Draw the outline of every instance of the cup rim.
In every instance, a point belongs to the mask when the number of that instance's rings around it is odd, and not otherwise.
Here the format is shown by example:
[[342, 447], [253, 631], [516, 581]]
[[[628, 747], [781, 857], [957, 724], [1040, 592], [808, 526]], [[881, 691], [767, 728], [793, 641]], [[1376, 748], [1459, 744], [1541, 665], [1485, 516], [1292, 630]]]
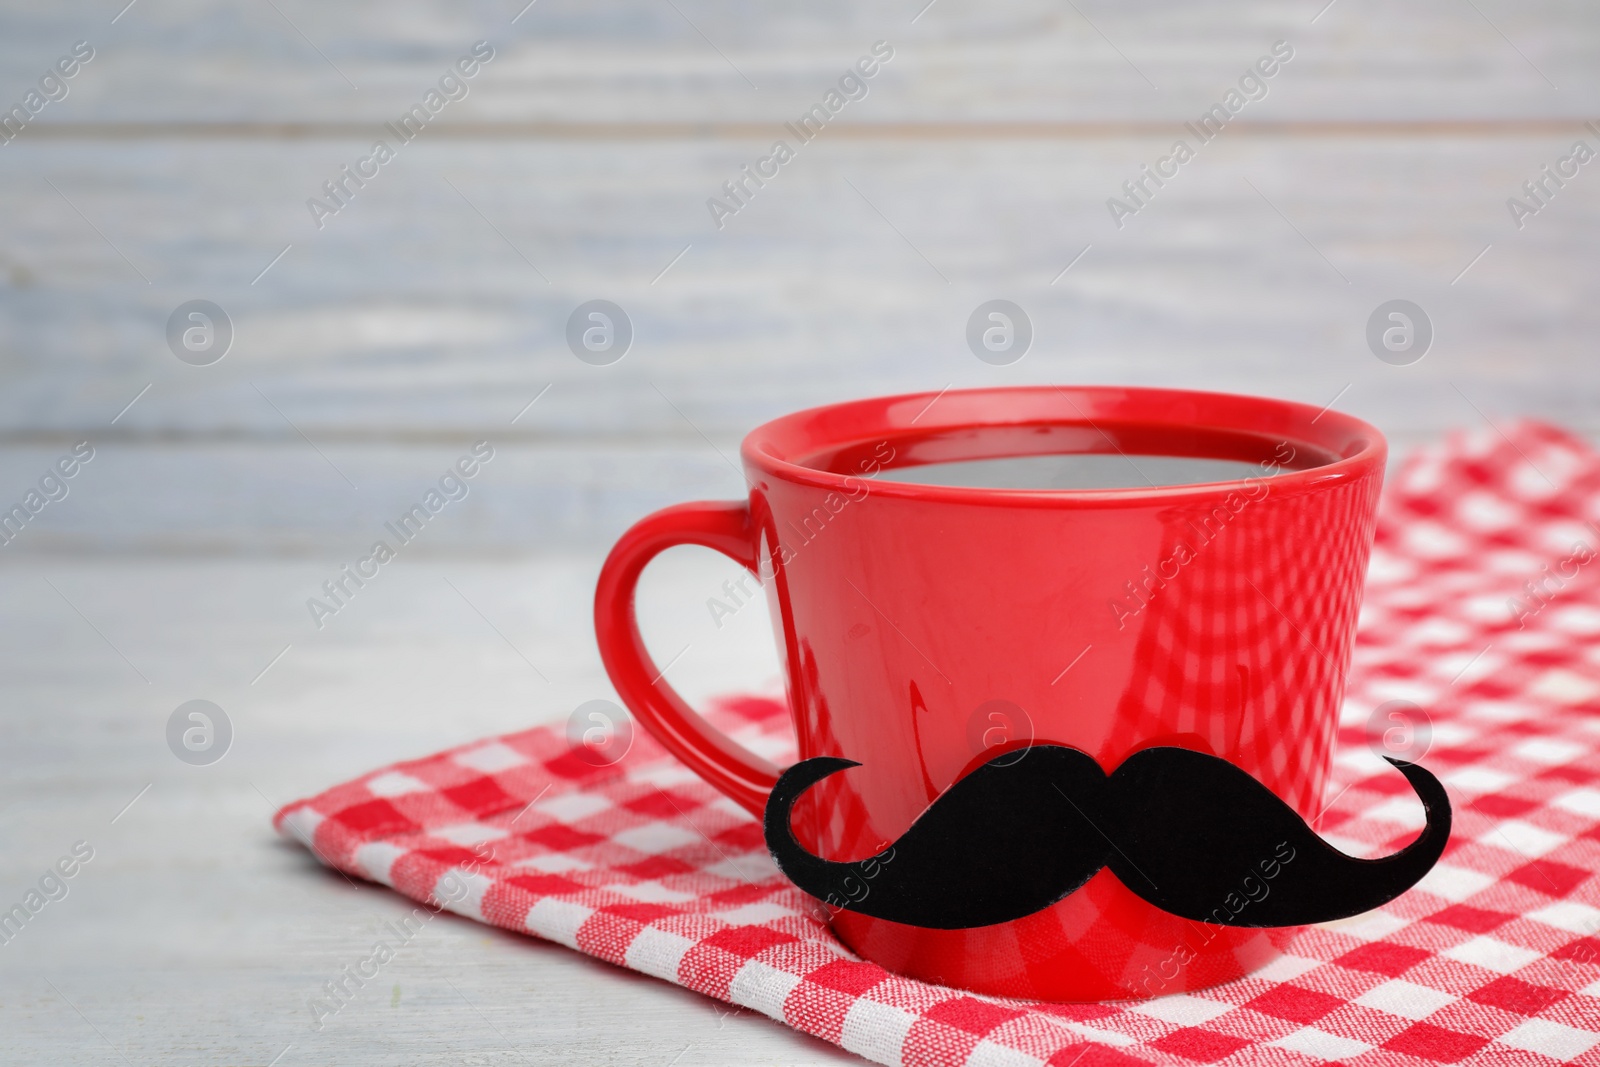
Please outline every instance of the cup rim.
[[1107, 488], [1022, 488], [951, 486], [892, 480], [893, 467], [871, 476], [830, 472], [798, 461], [800, 457], [896, 438], [925, 438], [941, 432], [989, 428], [1053, 425], [1101, 430], [1100, 422], [1177, 429], [1207, 428], [1228, 435], [1283, 438], [1338, 456], [1328, 463], [1271, 474], [1271, 484], [1281, 491], [1327, 488], [1361, 478], [1385, 464], [1388, 443], [1380, 430], [1355, 416], [1294, 401], [1245, 394], [1135, 386], [1093, 385], [1076, 386], [1028, 385], [920, 392], [837, 402], [782, 415], [749, 431], [740, 447], [746, 470], [785, 482], [857, 496], [865, 484], [873, 495], [932, 502], [1126, 506], [1143, 502], [1212, 499], [1242, 490], [1261, 475], [1193, 484]]

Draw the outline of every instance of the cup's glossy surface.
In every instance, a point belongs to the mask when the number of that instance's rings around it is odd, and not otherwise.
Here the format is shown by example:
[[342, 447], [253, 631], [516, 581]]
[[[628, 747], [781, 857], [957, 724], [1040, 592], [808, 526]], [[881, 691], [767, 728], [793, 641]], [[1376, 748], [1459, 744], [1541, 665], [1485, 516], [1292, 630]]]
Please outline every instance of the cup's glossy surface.
[[[1088, 750], [1109, 771], [1139, 747], [1178, 744], [1225, 757], [1255, 776], [1309, 819], [1317, 814], [1354, 630], [1386, 452], [1376, 429], [1340, 413], [1277, 400], [1171, 390], [1044, 386], [924, 394], [850, 402], [786, 415], [751, 432], [741, 450], [751, 490], [748, 502], [683, 504], [645, 518], [622, 537], [603, 568], [596, 596], [596, 629], [607, 670], [628, 708], [668, 749], [758, 817], [778, 770], [714, 731], [668, 687], [645, 651], [633, 613], [633, 588], [646, 562], [665, 547], [690, 542], [720, 550], [763, 578], [802, 757], [840, 755], [863, 764], [818, 785], [796, 810], [795, 830], [808, 847], [834, 860], [866, 857], [903, 832], [938, 793], [1001, 746], [1048, 740]], [[1048, 910], [1011, 923], [964, 931], [921, 930], [841, 910], [831, 920], [841, 938], [863, 956], [901, 973], [991, 994], [1059, 1000], [1155, 996], [1228, 981], [1268, 960], [1287, 931], [1246, 930], [1186, 922], [1145, 904], [1105, 871]], [[1064, 452], [1122, 452], [1137, 471], [1139, 455], [1190, 456], [1253, 462], [1260, 476], [1221, 483], [1087, 490], [994, 489], [895, 481], [895, 469], [916, 464]]]

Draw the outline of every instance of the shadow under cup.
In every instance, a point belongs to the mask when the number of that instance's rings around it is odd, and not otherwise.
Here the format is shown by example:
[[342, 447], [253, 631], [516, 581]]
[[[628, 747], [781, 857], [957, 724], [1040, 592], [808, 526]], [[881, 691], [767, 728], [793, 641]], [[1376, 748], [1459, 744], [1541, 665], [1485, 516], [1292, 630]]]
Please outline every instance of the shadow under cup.
[[[751, 432], [741, 449], [752, 492], [747, 505], [684, 505], [644, 520], [620, 542], [606, 571], [637, 566], [671, 539], [706, 544], [729, 554], [763, 577], [801, 757], [840, 756], [862, 764], [819, 783], [796, 804], [792, 827], [803, 845], [830, 860], [866, 859], [900, 836], [945, 787], [1001, 750], [1047, 741], [1090, 752], [1108, 772], [1140, 748], [1172, 744], [1223, 757], [1249, 772], [1309, 820], [1318, 815], [1366, 567], [1385, 456], [1382, 434], [1351, 416], [1278, 400], [1170, 390], [1049, 386], [948, 392], [857, 401], [786, 415]], [[841, 939], [863, 957], [901, 974], [990, 994], [1063, 1001], [1159, 996], [1232, 980], [1267, 962], [1293, 931], [1245, 929], [1185, 921], [1145, 903], [1105, 870], [1050, 908], [1012, 922], [968, 930], [925, 930], [817, 904]], [[596, 611], [607, 668], [639, 720], [695, 770], [759, 816], [772, 768], [712, 731], [669, 690], [644, 685], [606, 644], [620, 617], [600, 610], [619, 596], [604, 571]], [[652, 531], [651, 524], [715, 526], [715, 534]]]

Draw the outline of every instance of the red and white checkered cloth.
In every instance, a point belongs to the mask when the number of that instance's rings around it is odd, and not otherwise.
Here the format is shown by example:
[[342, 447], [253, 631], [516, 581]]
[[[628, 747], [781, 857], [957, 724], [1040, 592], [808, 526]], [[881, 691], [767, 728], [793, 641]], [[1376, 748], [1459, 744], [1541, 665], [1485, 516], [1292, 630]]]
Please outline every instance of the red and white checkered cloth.
[[[1060, 1005], [979, 996], [899, 977], [856, 958], [807, 912], [807, 900], [772, 868], [757, 823], [641, 736], [621, 763], [596, 769], [574, 754], [559, 727], [531, 729], [385, 768], [283, 809], [276, 824], [337, 868], [481, 921], [536, 935], [780, 1020], [880, 1063], [914, 1065], [1302, 1064], [1334, 1059], [1356, 1065], [1600, 1063], [1600, 706], [1600, 561], [1570, 564], [1576, 544], [1600, 550], [1600, 458], [1585, 443], [1547, 426], [1527, 424], [1453, 439], [1410, 459], [1385, 499], [1321, 833], [1353, 855], [1392, 851], [1421, 827], [1421, 806], [1367, 744], [1367, 718], [1383, 702], [1406, 698], [1432, 714], [1432, 745], [1423, 762], [1446, 782], [1456, 810], [1452, 846], [1423, 884], [1377, 912], [1304, 931], [1265, 971], [1216, 989], [1142, 1002]], [[723, 700], [714, 717], [741, 742], [777, 761], [793, 757], [786, 714], [770, 699]], [[470, 889], [453, 903], [434, 893], [452, 870]]]

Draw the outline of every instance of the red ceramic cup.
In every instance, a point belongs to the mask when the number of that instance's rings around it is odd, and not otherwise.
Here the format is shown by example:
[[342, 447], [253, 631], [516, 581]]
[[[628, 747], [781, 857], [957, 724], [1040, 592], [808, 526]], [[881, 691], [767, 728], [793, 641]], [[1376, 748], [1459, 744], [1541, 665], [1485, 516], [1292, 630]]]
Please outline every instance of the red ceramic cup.
[[[955, 391], [853, 401], [790, 414], [755, 429], [742, 443], [749, 501], [676, 505], [640, 520], [614, 547], [599, 577], [595, 609], [599, 645], [609, 675], [631, 712], [673, 755], [759, 818], [778, 769], [709, 727], [659, 676], [638, 631], [632, 597], [642, 569], [662, 549], [685, 543], [712, 547], [759, 575], [767, 592], [801, 758], [838, 755], [863, 764], [818, 784], [797, 806], [793, 825], [803, 844], [831, 860], [864, 859], [904, 832], [937, 794], [1004, 744], [1058, 742], [1091, 752], [1108, 772], [1140, 747], [1177, 744], [1224, 757], [1252, 774], [1310, 820], [1318, 813], [1359, 605], [1387, 446], [1376, 428], [1341, 413], [1273, 399], [1162, 389], [1051, 386]], [[1057, 1000], [1147, 997], [1231, 981], [1271, 958], [1285, 932], [1230, 928], [1180, 920], [1142, 901], [1104, 870], [1052, 908], [1012, 922], [969, 930], [927, 930], [839, 910], [831, 926], [860, 955], [899, 973], [990, 994]], [[1209, 457], [1255, 464], [1254, 477], [1206, 484], [1090, 490], [1019, 490], [914, 484], [914, 465], [998, 457], [1114, 451], [1139, 456]]]

